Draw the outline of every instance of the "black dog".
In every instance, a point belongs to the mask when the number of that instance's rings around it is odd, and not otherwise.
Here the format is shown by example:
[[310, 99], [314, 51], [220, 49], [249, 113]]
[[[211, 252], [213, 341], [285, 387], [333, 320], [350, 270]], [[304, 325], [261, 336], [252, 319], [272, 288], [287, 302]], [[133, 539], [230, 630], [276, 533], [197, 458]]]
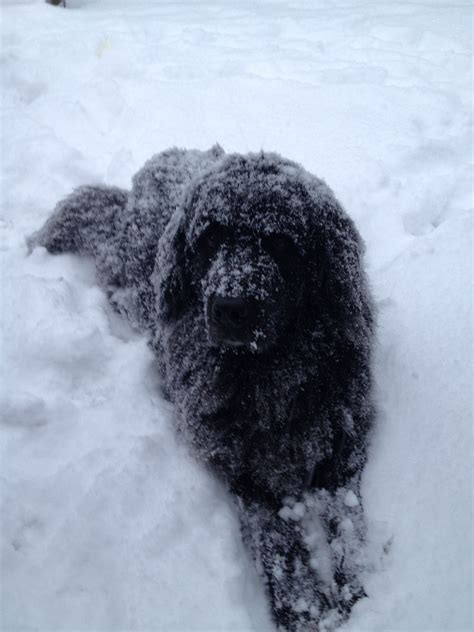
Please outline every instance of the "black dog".
[[360, 580], [364, 523], [359, 494], [360, 475], [366, 459], [367, 436], [372, 420], [370, 357], [373, 332], [372, 305], [362, 265], [362, 244], [356, 229], [325, 184], [295, 164], [274, 154], [226, 155], [217, 145], [207, 152], [170, 150], [151, 159], [134, 178], [131, 192], [105, 187], [81, 187], [62, 202], [42, 229], [30, 239], [30, 246], [43, 245], [52, 253], [73, 252], [94, 255], [100, 284], [108, 291], [111, 303], [139, 329], [147, 331], [160, 363], [166, 391], [177, 407], [177, 428], [198, 458], [213, 467], [237, 498], [243, 535], [265, 580], [274, 618], [280, 628], [291, 631], [332, 629], [347, 617], [351, 607], [364, 593]]

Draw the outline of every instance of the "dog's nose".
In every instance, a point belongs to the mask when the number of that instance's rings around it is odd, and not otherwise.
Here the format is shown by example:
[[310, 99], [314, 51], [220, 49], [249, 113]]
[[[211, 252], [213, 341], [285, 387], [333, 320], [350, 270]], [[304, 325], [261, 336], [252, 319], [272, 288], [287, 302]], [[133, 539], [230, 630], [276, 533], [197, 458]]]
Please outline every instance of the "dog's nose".
[[239, 329], [243, 327], [247, 324], [249, 315], [249, 307], [246, 301], [240, 298], [216, 297], [212, 303], [212, 318], [215, 324], [228, 328]]

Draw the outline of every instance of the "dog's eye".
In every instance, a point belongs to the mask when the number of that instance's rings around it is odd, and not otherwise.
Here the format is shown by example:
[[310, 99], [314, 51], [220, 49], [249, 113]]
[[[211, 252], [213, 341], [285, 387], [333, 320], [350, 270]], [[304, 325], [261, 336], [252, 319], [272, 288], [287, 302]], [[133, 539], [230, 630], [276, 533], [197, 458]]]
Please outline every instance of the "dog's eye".
[[218, 226], [213, 226], [208, 228], [205, 233], [201, 236], [199, 240], [197, 249], [200, 254], [204, 255], [208, 255], [214, 252], [221, 244], [224, 238], [224, 232], [222, 228]]
[[217, 248], [220, 244], [222, 239], [222, 236], [216, 232], [210, 232], [205, 238], [205, 244], [209, 249], [213, 249]]
[[272, 248], [280, 252], [285, 252], [289, 250], [292, 246], [291, 240], [283, 236], [276, 236], [272, 238], [271, 243]]
[[279, 256], [283, 256], [292, 254], [294, 250], [294, 244], [291, 239], [283, 235], [272, 235], [265, 238], [263, 244], [265, 249], [272, 255]]

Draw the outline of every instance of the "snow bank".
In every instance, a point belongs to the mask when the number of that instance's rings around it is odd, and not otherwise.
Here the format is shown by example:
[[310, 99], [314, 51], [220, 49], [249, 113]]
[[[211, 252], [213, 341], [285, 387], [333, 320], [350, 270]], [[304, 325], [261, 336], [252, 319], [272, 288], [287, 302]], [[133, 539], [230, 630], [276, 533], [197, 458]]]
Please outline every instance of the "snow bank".
[[258, 596], [262, 592], [242, 562], [243, 554], [234, 514], [223, 490], [175, 444], [170, 406], [160, 398], [153, 369], [153, 358], [142, 338], [134, 336], [109, 310], [106, 299], [96, 287], [91, 268], [73, 257], [52, 258], [40, 249], [26, 260], [23, 253], [9, 260], [3, 290], [9, 301], [2, 310], [4, 339], [3, 357], [8, 368], [2, 380], [2, 560], [2, 622], [5, 630], [29, 627], [46, 630], [59, 629], [211, 629], [218, 620], [220, 629], [251, 628], [246, 582], [255, 583], [252, 589]]
[[147, 345], [112, 314], [94, 279], [90, 262], [69, 257], [51, 257], [40, 249], [28, 258], [23, 238], [40, 226], [57, 200], [80, 183], [106, 182], [128, 188], [131, 177], [150, 155], [171, 145], [205, 149], [218, 140], [227, 151], [276, 150], [325, 178], [356, 220], [367, 245], [369, 271], [381, 311], [376, 371], [380, 417], [364, 482], [364, 497], [374, 542], [391, 539], [390, 552], [366, 584], [369, 598], [358, 604], [344, 630], [463, 631], [471, 628], [472, 562], [471, 438], [472, 396], [472, 216], [470, 159], [471, 39], [469, 2], [294, 2], [158, 3], [147, 0], [70, 0], [65, 11], [39, 1], [7, 2], [2, 10], [2, 282], [0, 300], [3, 339], [0, 392], [1, 534], [1, 627], [6, 630], [271, 630], [263, 591], [245, 556], [233, 510], [225, 491], [175, 443], [171, 410], [161, 397]]

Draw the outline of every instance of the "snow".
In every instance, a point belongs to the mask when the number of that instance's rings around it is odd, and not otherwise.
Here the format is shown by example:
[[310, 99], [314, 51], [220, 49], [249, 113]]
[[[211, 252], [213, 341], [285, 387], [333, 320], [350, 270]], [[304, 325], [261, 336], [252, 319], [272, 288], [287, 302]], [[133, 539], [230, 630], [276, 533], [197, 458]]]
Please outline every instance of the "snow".
[[264, 593], [242, 545], [235, 512], [225, 490], [175, 442], [172, 408], [162, 399], [156, 383], [154, 360], [144, 341], [113, 313], [95, 281], [91, 262], [70, 256], [52, 257], [39, 248], [29, 257], [23, 238], [41, 226], [58, 199], [80, 184], [103, 182], [127, 188], [134, 174], [152, 154], [174, 145], [205, 150], [218, 141], [226, 151], [276, 150], [326, 180], [355, 220], [367, 246], [368, 271], [380, 311], [375, 372], [379, 417], [363, 482], [363, 496], [373, 545], [387, 542], [388, 555], [366, 579], [367, 598], [357, 604], [344, 632], [372, 630], [462, 632], [472, 627], [472, 343], [471, 2], [438, 0], [359, 2], [355, 0], [168, 3], [149, 0], [69, 0], [66, 11], [34, 0], [9, 1], [2, 7], [2, 282], [0, 298], [2, 353], [0, 393], [1, 533], [2, 547], [0, 623], [3, 630], [272, 630]]
[[355, 494], [350, 490], [349, 490], [346, 495], [344, 499], [344, 503], [346, 506], [351, 508], [356, 506], [360, 503], [359, 502]]

